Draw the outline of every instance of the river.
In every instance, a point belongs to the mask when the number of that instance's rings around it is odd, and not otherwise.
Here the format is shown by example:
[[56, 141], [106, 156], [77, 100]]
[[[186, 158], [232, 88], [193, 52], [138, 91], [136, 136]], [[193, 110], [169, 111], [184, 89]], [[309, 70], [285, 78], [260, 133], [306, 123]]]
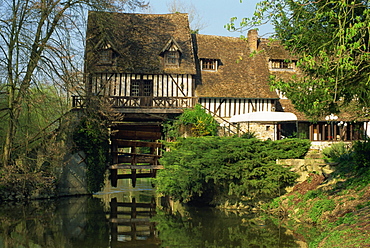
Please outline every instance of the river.
[[132, 188], [129, 180], [119, 180], [118, 188], [111, 188], [108, 183], [103, 191], [91, 196], [67, 197], [54, 200], [41, 200], [33, 201], [27, 204], [6, 204], [0, 205], [0, 247], [9, 248], [27, 247], [34, 248], [76, 248], [139, 247], [151, 248], [157, 247], [174, 248], [181, 247], [198, 248], [264, 247], [268, 248], [279, 247], [301, 247], [299, 241], [295, 239], [293, 233], [273, 223], [270, 219], [248, 214], [241, 212], [224, 211], [212, 208], [205, 208], [185, 207], [177, 204], [169, 206], [163, 198], [157, 197], [149, 179], [138, 179], [136, 187]]

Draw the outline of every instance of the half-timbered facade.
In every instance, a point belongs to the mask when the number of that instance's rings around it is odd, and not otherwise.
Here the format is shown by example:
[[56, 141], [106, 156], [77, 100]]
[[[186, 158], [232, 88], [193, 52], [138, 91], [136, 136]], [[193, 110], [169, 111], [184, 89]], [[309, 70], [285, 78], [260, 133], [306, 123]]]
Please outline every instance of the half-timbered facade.
[[[191, 108], [198, 102], [221, 123], [229, 121], [233, 116], [256, 112], [294, 112], [297, 116], [297, 123], [257, 123], [258, 131], [269, 133], [265, 138], [282, 138], [300, 131], [301, 137], [319, 141], [333, 140], [339, 137], [350, 140], [359, 138], [363, 129], [359, 124], [347, 122], [345, 126], [346, 133], [342, 135], [344, 126], [336, 128], [328, 128], [329, 121], [312, 124], [303, 114], [296, 111], [288, 100], [275, 91], [271, 91], [268, 82], [271, 75], [285, 80], [299, 73], [296, 67], [296, 58], [290, 54], [278, 42], [260, 38], [256, 30], [250, 30], [246, 39], [196, 34], [191, 34], [187, 14], [136, 14], [101, 12], [89, 12], [86, 46], [85, 79], [87, 96], [98, 96], [104, 98], [117, 112], [135, 115], [181, 114], [184, 108]], [[83, 105], [83, 100], [75, 98], [74, 105]], [[248, 129], [252, 125], [248, 122]]]
[[194, 77], [196, 73], [192, 42], [187, 14], [150, 15], [142, 14], [131, 14], [100, 12], [89, 12], [86, 46], [86, 61], [85, 68], [87, 93], [104, 97], [118, 112], [128, 113], [151, 112], [156, 113], [181, 112], [183, 108], [192, 107], [194, 103], [195, 91], [195, 82]]
[[[217, 117], [228, 119], [235, 115], [264, 111], [275, 111], [276, 103], [279, 99], [278, 95], [269, 89], [268, 80], [270, 75], [265, 53], [257, 53], [257, 31], [253, 30], [250, 34], [247, 41], [239, 38], [208, 35], [195, 35], [194, 44], [197, 64], [199, 64], [198, 71], [196, 94], [201, 105]], [[213, 67], [208, 66], [209, 62], [213, 62]], [[207, 62], [207, 66], [203, 65]]]

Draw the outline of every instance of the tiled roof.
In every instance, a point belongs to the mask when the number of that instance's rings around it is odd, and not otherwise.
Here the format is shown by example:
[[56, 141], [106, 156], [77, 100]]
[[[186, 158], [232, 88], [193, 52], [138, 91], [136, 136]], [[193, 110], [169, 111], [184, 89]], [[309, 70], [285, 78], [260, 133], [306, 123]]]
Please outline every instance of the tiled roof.
[[[147, 73], [160, 74], [165, 73], [188, 74], [195, 74], [195, 66], [192, 43], [187, 14], [136, 14], [105, 12], [93, 12], [89, 12], [86, 46], [86, 71], [102, 72], [106, 71], [110, 71], [130, 73]], [[181, 65], [177, 68], [164, 68], [163, 57], [161, 54], [162, 50], [171, 39], [174, 39], [181, 49]], [[96, 54], [103, 45], [107, 44], [113, 49], [117, 56], [116, 60], [113, 65], [108, 66], [96, 65], [97, 58]]]
[[294, 106], [290, 100], [288, 99], [280, 99], [276, 111], [289, 112], [294, 113], [297, 117], [298, 121], [308, 121], [309, 119], [304, 113], [300, 112], [294, 108]]
[[271, 39], [260, 39], [259, 48], [259, 50], [264, 50], [266, 54], [266, 56], [270, 59], [293, 60], [297, 60], [297, 57], [293, 55], [286, 49], [281, 45], [280, 41]]
[[219, 59], [221, 64], [217, 71], [201, 71], [201, 74], [198, 73], [199, 80], [196, 92], [197, 96], [202, 97], [222, 97], [245, 98], [261, 98], [265, 99], [270, 98], [277, 99], [278, 97], [276, 93], [270, 90], [268, 83], [270, 73], [266, 59], [265, 53], [257, 53], [251, 56], [247, 41], [239, 38], [207, 35], [198, 35], [195, 36], [195, 47], [197, 51], [198, 59], [206, 58], [211, 59]]

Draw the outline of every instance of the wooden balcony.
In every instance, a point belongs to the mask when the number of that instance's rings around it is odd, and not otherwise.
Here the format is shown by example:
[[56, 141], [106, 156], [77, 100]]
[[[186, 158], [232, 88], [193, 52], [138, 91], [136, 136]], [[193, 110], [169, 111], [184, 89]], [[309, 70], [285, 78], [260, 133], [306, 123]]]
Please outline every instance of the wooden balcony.
[[[177, 113], [181, 112], [185, 108], [190, 108], [194, 106], [196, 102], [196, 97], [153, 97], [137, 96], [133, 97], [129, 96], [99, 96], [98, 99], [99, 101], [103, 100], [104, 102], [108, 104], [118, 112], [125, 113], [144, 113], [149, 112], [164, 113]], [[83, 96], [72, 96], [72, 106], [74, 109], [85, 108], [87, 103], [87, 97]]]

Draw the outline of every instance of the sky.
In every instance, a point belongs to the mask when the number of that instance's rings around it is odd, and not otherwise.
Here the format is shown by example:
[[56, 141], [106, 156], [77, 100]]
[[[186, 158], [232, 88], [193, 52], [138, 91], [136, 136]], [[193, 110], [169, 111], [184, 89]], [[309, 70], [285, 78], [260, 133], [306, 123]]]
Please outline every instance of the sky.
[[[239, 21], [244, 17], [251, 17], [255, 9], [255, 6], [258, 0], [244, 0], [241, 4], [239, 0], [176, 0], [186, 4], [193, 5], [197, 13], [201, 18], [201, 22], [207, 26], [199, 31], [201, 34], [239, 37], [244, 34], [246, 37], [246, 33], [235, 32], [231, 32], [224, 28], [224, 25], [230, 22], [230, 18], [237, 17]], [[141, 12], [141, 13], [162, 14], [169, 13], [168, 8], [169, 3], [174, 0], [149, 0], [150, 9]], [[268, 37], [268, 33], [274, 32], [271, 25], [266, 25], [259, 28], [259, 36]]]

